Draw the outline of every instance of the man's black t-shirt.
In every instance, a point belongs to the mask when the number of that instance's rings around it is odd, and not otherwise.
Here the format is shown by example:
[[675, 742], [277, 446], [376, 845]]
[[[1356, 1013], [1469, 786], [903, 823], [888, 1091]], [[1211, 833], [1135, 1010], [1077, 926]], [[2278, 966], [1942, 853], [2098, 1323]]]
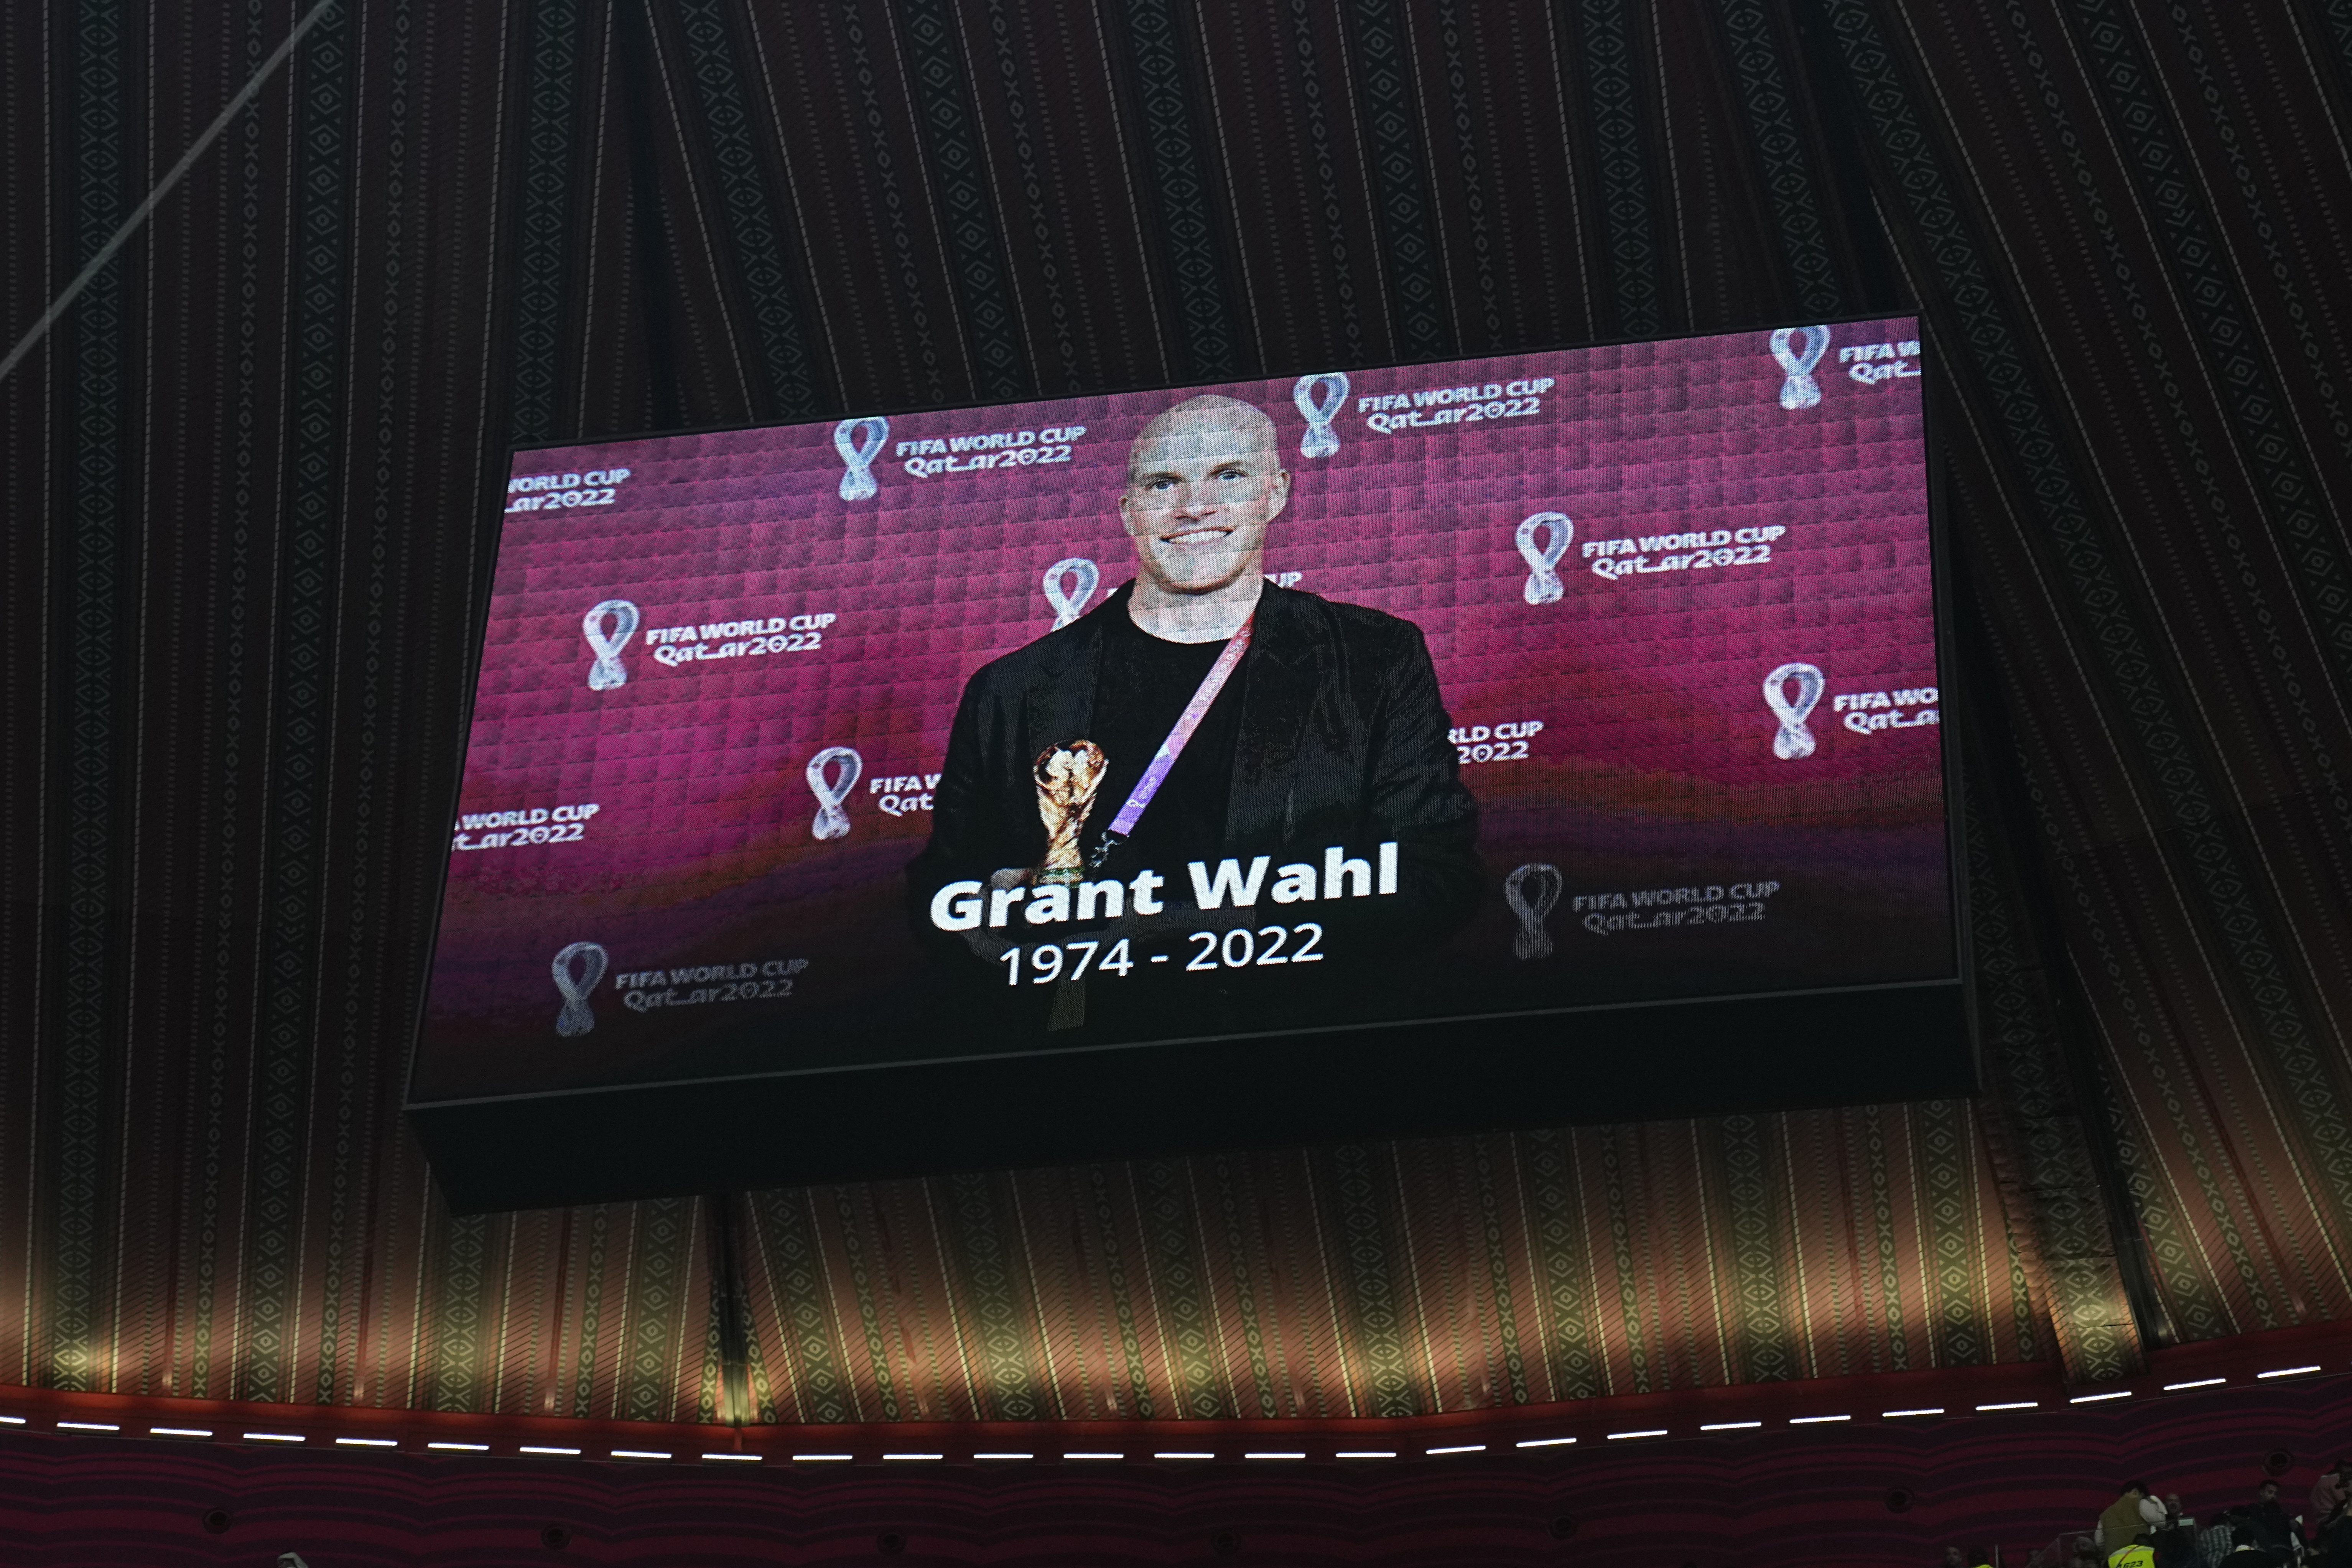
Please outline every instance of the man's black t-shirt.
[[[1121, 612], [1108, 618], [1098, 668], [1089, 738], [1105, 752], [1109, 765], [1081, 837], [1089, 858], [1223, 650], [1226, 642], [1176, 643], [1150, 635]], [[1188, 888], [1182, 868], [1191, 859], [1216, 859], [1224, 838], [1226, 809], [1239, 734], [1242, 689], [1251, 658], [1245, 654], [1144, 812], [1127, 845], [1104, 863], [1099, 875], [1123, 877], [1150, 867], [1172, 879], [1170, 896]]]

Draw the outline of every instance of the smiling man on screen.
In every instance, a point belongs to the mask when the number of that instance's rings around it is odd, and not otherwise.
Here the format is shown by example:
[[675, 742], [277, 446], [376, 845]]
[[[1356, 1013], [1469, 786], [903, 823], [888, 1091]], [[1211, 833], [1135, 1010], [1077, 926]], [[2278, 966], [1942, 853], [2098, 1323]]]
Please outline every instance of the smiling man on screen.
[[1202, 395], [1159, 415], [1134, 439], [1118, 506], [1137, 556], [1137, 577], [1081, 619], [982, 668], [969, 680], [950, 735], [928, 847], [911, 869], [919, 924], [1013, 942], [1051, 939], [1090, 916], [1156, 917], [1164, 929], [1310, 915], [1332, 931], [1334, 959], [1360, 958], [1407, 940], [1433, 944], [1464, 922], [1477, 900], [1476, 807], [1461, 782], [1432, 662], [1420, 629], [1396, 616], [1269, 584], [1263, 574], [1265, 538], [1291, 495], [1271, 418], [1244, 401]]

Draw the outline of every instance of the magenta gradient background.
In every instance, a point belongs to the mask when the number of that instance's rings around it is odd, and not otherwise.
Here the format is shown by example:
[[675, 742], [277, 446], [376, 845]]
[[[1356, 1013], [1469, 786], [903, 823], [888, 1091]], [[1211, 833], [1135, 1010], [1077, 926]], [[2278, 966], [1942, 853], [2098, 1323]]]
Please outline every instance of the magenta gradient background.
[[[1529, 761], [1465, 768], [1484, 811], [1481, 849], [1495, 895], [1444, 961], [1462, 979], [1454, 1006], [1504, 1010], [1622, 998], [1942, 977], [1954, 973], [1937, 729], [1851, 734], [1824, 699], [1809, 721], [1819, 749], [1801, 762], [1777, 761], [1761, 678], [1789, 659], [1821, 666], [1831, 694], [1937, 684], [1920, 381], [1853, 382], [1837, 347], [1916, 338], [1913, 319], [1835, 326], [1815, 408], [1784, 411], [1767, 331], [1352, 374], [1335, 457], [1304, 458], [1292, 378], [1217, 386], [1273, 416], [1294, 480], [1290, 507], [1272, 527], [1265, 567], [1313, 593], [1402, 615], [1424, 629], [1457, 727], [1541, 719]], [[1141, 424], [1190, 394], [1159, 391], [892, 417], [872, 500], [843, 501], [832, 422], [523, 452], [515, 475], [628, 467], [614, 506], [507, 515], [460, 806], [467, 813], [597, 802], [582, 842], [454, 855], [415, 1094], [418, 1100], [865, 1059], [903, 1048], [859, 1022], [906, 992], [918, 959], [902, 911], [901, 870], [929, 834], [929, 813], [884, 816], [868, 786], [876, 777], [937, 773], [961, 686], [976, 668], [1051, 629], [1043, 571], [1069, 555], [1098, 563], [1101, 597], [1133, 574], [1115, 506], [1127, 447]], [[1575, 923], [1573, 895], [1753, 878], [1784, 882], [1761, 924], [1595, 936]], [[796, 997], [634, 1016], [619, 1005], [612, 974], [662, 966], [807, 957]], [[1604, 581], [1589, 571], [1587, 540], [1785, 524], [1769, 563]], [[1552, 375], [1537, 416], [1378, 435], [1356, 407], [1366, 395]], [[891, 453], [902, 439], [1084, 424], [1070, 463], [910, 479]], [[645, 639], [656, 626], [834, 612], [821, 649], [664, 668]], [[1540, 859], [1562, 868], [1568, 895], [1548, 921], [1555, 954], [1520, 963], [1498, 889], [1512, 866]], [[611, 952], [591, 1035], [559, 1037], [551, 957], [583, 939]], [[629, 598], [643, 614], [619, 689], [593, 691], [581, 616], [604, 598]], [[1574, 520], [1560, 601], [1529, 606], [1516, 526], [1538, 510]], [[862, 753], [846, 838], [815, 842], [805, 763], [833, 744]], [[698, 1055], [701, 1034], [772, 1015], [768, 1046]]]

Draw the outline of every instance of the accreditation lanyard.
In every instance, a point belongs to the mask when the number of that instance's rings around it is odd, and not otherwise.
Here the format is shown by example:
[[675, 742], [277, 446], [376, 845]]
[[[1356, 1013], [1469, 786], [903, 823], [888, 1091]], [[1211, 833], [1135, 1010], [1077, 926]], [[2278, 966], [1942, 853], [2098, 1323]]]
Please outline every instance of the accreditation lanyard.
[[1088, 865], [1098, 868], [1130, 836], [1142, 815], [1244, 656], [1251, 641], [1255, 612], [1232, 637], [1203, 679], [1111, 824]]

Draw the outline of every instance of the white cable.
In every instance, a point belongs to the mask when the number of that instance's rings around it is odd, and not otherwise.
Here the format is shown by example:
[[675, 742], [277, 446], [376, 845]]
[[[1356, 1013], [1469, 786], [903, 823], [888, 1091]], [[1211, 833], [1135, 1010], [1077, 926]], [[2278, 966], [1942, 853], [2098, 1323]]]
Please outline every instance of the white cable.
[[320, 0], [244, 87], [165, 174], [110, 239], [56, 299], [0, 363], [0, 380], [4, 380], [27, 354], [125, 243], [239, 111], [247, 106], [302, 37], [338, 1]]

